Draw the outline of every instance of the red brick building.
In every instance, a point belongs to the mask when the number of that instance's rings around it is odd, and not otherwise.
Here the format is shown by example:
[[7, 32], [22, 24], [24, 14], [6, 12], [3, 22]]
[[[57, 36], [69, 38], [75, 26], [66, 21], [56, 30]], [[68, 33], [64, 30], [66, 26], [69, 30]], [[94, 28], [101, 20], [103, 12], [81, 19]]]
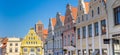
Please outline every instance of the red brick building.
[[40, 21], [39, 20], [37, 24], [35, 24], [35, 30], [40, 39], [41, 39], [44, 43], [48, 35], [48, 30], [43, 28], [45, 27], [44, 26], [42, 22]]

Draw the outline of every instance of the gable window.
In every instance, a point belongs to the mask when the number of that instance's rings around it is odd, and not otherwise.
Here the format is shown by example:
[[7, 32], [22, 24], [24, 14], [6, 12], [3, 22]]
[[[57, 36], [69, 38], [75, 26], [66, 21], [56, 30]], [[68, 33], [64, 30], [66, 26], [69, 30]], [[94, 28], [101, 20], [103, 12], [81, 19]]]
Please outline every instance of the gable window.
[[102, 35], [105, 34], [106, 34], [106, 20], [102, 20], [101, 23], [101, 27]]
[[80, 23], [80, 17], [78, 17], [78, 23]]
[[67, 42], [66, 37], [66, 35], [64, 38], [64, 46], [66, 46], [66, 40]]
[[81, 4], [80, 6], [80, 11], [81, 9]]
[[92, 37], [92, 25], [90, 25], [92, 24], [88, 25], [88, 31], [89, 37]]
[[71, 45], [74, 46], [75, 44], [74, 40], [75, 40], [74, 34], [72, 34], [72, 36]]
[[83, 34], [83, 38], [87, 37], [86, 36], [86, 27], [83, 27], [83, 31], [82, 29]]
[[88, 14], [86, 14], [86, 20], [88, 20]]
[[115, 17], [114, 21], [115, 19], [115, 25], [120, 25], [120, 6], [115, 8], [114, 9], [114, 19]]
[[70, 45], [71, 44], [70, 39], [70, 35], [68, 35], [68, 45]]
[[100, 14], [100, 8], [98, 6], [97, 11], [98, 9], [98, 14]]
[[98, 27], [98, 23], [97, 21], [94, 25], [95, 32], [95, 36], [98, 36], [99, 32]]
[[82, 14], [82, 21], [84, 21], [84, 16]]
[[78, 39], [80, 39], [80, 28], [78, 28], [77, 31], [78, 35]]
[[94, 11], [92, 9], [92, 17], [94, 17]]

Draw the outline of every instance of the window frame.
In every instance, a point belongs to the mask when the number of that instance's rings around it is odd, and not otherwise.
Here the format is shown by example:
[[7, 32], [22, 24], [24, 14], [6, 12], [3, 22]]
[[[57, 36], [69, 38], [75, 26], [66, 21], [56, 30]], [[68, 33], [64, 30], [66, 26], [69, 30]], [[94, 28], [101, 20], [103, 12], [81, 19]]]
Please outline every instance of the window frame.
[[119, 17], [120, 19], [119, 15], [120, 11], [120, 6], [119, 6], [113, 9], [114, 15], [114, 24], [116, 25], [120, 25]]

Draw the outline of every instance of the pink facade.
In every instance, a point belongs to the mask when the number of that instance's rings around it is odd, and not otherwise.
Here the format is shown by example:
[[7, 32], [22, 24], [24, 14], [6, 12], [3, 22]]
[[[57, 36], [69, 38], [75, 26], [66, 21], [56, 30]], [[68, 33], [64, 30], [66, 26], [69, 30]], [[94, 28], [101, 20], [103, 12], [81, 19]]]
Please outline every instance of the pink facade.
[[75, 28], [75, 24], [77, 13], [77, 8], [73, 7], [68, 4], [67, 4], [65, 17], [64, 26], [63, 31], [64, 29], [63, 34], [63, 49], [68, 51], [64, 52], [64, 54], [70, 55], [75, 53], [75, 48], [76, 46], [75, 47], [76, 43]]

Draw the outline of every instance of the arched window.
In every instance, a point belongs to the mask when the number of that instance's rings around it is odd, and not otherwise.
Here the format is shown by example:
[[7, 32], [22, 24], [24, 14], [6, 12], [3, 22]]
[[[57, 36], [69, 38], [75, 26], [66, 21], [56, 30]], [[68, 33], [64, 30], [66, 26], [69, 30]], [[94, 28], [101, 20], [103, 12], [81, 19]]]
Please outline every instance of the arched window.
[[78, 17], [78, 23], [80, 23], [80, 17]]
[[94, 17], [94, 11], [92, 9], [92, 17]]
[[100, 8], [98, 6], [97, 11], [98, 9], [98, 14], [100, 14]]

